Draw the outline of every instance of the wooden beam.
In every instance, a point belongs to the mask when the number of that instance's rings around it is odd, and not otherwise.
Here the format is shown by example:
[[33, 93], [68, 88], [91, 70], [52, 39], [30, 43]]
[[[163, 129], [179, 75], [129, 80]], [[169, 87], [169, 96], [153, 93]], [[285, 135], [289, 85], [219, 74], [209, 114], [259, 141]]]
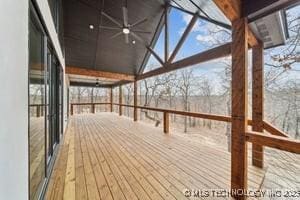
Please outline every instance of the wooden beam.
[[164, 62], [160, 57], [151, 47], [148, 46], [146, 47], [150, 52], [156, 59], [161, 65], [164, 65]]
[[264, 129], [268, 132], [273, 135], [279, 136], [286, 137], [288, 138], [289, 136], [285, 133], [272, 125], [268, 122], [264, 121], [263, 123]]
[[70, 107], [71, 107], [70, 111], [71, 109], [71, 115], [75, 114], [74, 113], [74, 107], [71, 103]]
[[165, 64], [168, 60], [169, 56], [169, 10], [170, 8], [168, 4], [166, 4], [164, 13], [164, 17], [165, 21], [164, 20], [165, 29], [165, 33], [164, 31], [165, 35], [164, 47], [165, 59]]
[[231, 187], [232, 195], [237, 199], [246, 199], [246, 195], [235, 193], [234, 192], [238, 190], [243, 190], [247, 189], [247, 165], [248, 167], [247, 158], [247, 144], [246, 140], [247, 122], [247, 117], [248, 113], [247, 109], [248, 105], [248, 91], [247, 87], [248, 83], [248, 50], [247, 35], [248, 37], [247, 18], [238, 19], [232, 22], [232, 28], [233, 26], [232, 33], [232, 121], [231, 144]]
[[164, 133], [168, 134], [169, 132], [169, 113], [168, 112], [164, 112], [163, 115], [163, 120], [164, 118], [163, 123], [163, 129]]
[[134, 81], [134, 121], [137, 121], [138, 116], [136, 115], [138, 114], [137, 111], [137, 89], [138, 91], [137, 85], [137, 81]]
[[186, 67], [201, 63], [220, 58], [228, 56], [231, 54], [231, 43], [227, 43], [218, 47], [205, 51], [181, 60], [175, 62], [171, 64], [167, 64], [162, 67], [150, 71], [138, 76], [137, 79], [138, 80], [146, 79], [147, 78], [165, 73], [180, 69]]
[[176, 46], [169, 59], [168, 58], [168, 63], [172, 63], [180, 49], [184, 42], [194, 26], [198, 19], [198, 15], [199, 14], [195, 13], [192, 18], [184, 32]]
[[[236, 20], [242, 17], [242, 1], [240, 0], [213, 0], [214, 2], [217, 6], [232, 23]], [[257, 45], [258, 44], [258, 40], [257, 40], [255, 35], [254, 34], [250, 29], [248, 25], [247, 24], [248, 33], [248, 37], [247, 35], [249, 45], [252, 47]]]
[[122, 113], [122, 97], [123, 95], [122, 90], [122, 86], [119, 86], [119, 114], [121, 117]]
[[265, 146], [294, 153], [300, 154], [300, 142], [299, 140], [295, 140], [288, 138], [282, 137], [280, 136], [268, 135], [256, 132], [252, 132], [248, 131], [246, 134], [247, 138], [247, 141], [250, 142], [264, 146]]
[[[252, 70], [252, 111], [252, 130], [258, 132], [263, 132], [264, 130], [263, 117], [264, 119], [264, 60], [263, 56], [264, 51], [263, 49], [263, 45], [260, 41], [259, 45], [254, 46], [252, 49], [252, 61], [253, 65]], [[262, 168], [263, 168], [264, 162], [264, 151], [263, 146], [253, 143], [252, 146], [252, 164], [257, 167]]]
[[113, 89], [111, 86], [110, 91], [110, 112], [113, 112]]
[[134, 77], [133, 75], [129, 75], [120, 73], [116, 73], [103, 71], [90, 69], [80, 68], [79, 67], [67, 66], [66, 69], [66, 74], [81, 75], [87, 76], [98, 77], [106, 78], [120, 80], [134, 81]]

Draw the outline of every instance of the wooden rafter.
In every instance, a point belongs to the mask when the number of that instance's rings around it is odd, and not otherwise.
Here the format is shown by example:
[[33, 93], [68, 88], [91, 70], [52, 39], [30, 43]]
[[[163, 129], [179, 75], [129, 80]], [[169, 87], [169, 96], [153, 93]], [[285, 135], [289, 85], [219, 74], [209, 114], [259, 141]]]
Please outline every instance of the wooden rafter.
[[221, 58], [227, 56], [231, 55], [231, 43], [227, 43], [218, 47], [205, 51], [184, 59], [175, 62], [170, 64], [166, 64], [162, 67], [153, 70], [145, 73], [137, 77], [138, 80], [140, 80], [154, 76], [165, 73], [180, 69], [186, 67], [205, 62], [215, 59]]
[[[242, 5], [241, 0], [213, 0], [214, 2], [218, 7], [225, 15], [228, 19], [232, 22], [242, 17]], [[256, 37], [252, 31], [250, 29], [248, 25], [247, 27], [249, 29], [248, 32], [248, 42], [250, 46], [254, 46], [258, 45], [258, 41]]]
[[134, 77], [133, 75], [129, 75], [120, 73], [116, 73], [103, 71], [90, 69], [82, 68], [71, 66], [67, 66], [66, 69], [66, 74], [80, 75], [96, 77], [100, 77], [104, 78], [120, 80], [133, 81], [134, 81]]
[[164, 22], [165, 28], [164, 49], [165, 58], [165, 62], [167, 62], [169, 57], [169, 12], [170, 8], [168, 4], [165, 7]]
[[161, 65], [164, 65], [164, 62], [160, 57], [151, 47], [148, 46], [146, 47], [149, 51], [156, 59]]

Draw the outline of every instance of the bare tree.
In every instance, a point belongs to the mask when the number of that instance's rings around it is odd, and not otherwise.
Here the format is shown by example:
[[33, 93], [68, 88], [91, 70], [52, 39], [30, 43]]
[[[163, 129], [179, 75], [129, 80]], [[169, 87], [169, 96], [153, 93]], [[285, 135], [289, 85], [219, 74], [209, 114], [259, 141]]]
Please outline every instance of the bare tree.
[[[191, 68], [187, 69], [185, 69], [180, 71], [179, 73], [178, 84], [177, 83], [178, 92], [182, 99], [183, 107], [184, 111], [190, 111], [190, 98], [193, 93], [195, 88], [197, 80], [195, 76], [194, 77], [193, 69]], [[184, 132], [187, 133], [187, 116], [184, 116]]]

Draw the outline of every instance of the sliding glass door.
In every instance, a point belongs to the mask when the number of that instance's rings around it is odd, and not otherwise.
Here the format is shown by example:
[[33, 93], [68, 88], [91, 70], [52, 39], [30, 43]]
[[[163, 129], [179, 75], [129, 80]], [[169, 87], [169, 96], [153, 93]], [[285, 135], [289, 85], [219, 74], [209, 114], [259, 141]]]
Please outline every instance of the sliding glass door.
[[49, 177], [50, 171], [52, 166], [56, 148], [58, 145], [62, 131], [63, 123], [63, 72], [54, 52], [51, 47], [51, 43], [47, 38], [46, 34], [33, 7], [31, 7], [30, 13], [29, 36], [29, 85], [28, 89], [29, 97], [29, 106], [28, 110], [29, 122], [29, 188], [29, 199], [34, 200], [40, 198], [45, 188], [47, 177]]
[[46, 70], [46, 66], [44, 61], [45, 37], [40, 25], [33, 14], [31, 17], [29, 28], [29, 162], [30, 166], [29, 171], [29, 179], [30, 183], [29, 187], [30, 191], [30, 199], [38, 199], [44, 183], [46, 175], [45, 156], [45, 146], [46, 118], [47, 112], [45, 108], [46, 99], [45, 84], [46, 76], [45, 72]]
[[46, 138], [47, 136], [47, 149], [46, 147], [47, 155], [47, 164], [49, 165], [54, 153], [56, 147], [59, 142], [61, 131], [61, 118], [62, 113], [61, 108], [62, 108], [61, 103], [62, 99], [60, 78], [61, 76], [61, 68], [59, 64], [50, 47], [48, 47], [47, 54], [48, 71], [47, 72], [48, 75], [47, 80], [48, 102], [49, 100], [48, 113], [48, 117], [47, 121], [48, 127]]

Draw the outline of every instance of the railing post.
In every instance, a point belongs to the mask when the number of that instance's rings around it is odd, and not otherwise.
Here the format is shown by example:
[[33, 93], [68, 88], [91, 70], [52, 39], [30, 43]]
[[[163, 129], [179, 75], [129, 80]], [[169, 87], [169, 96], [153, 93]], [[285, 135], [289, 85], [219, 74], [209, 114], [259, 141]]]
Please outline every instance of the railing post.
[[163, 127], [164, 133], [168, 134], [169, 132], [169, 113], [168, 112], [164, 112], [163, 115]]
[[[252, 50], [252, 61], [253, 65], [252, 70], [252, 80], [253, 78], [252, 85], [252, 130], [258, 132], [263, 132], [264, 128], [263, 125], [264, 107], [263, 109], [264, 101], [263, 103], [264, 95], [263, 89], [264, 81], [264, 72], [263, 67], [264, 63], [263, 54], [263, 46], [262, 42], [259, 42], [259, 44], [253, 47]], [[264, 162], [264, 149], [262, 145], [258, 145], [254, 143], [252, 145], [252, 164], [257, 167], [262, 168], [263, 168]]]
[[134, 117], [133, 115], [134, 121], [137, 121], [138, 116], [136, 115], [138, 114], [137, 111], [137, 83], [138, 82], [134, 81]]
[[95, 104], [93, 103], [91, 104], [92, 108], [92, 113], [95, 113]]
[[247, 143], [246, 139], [247, 123], [248, 114], [247, 110], [248, 104], [248, 72], [248, 23], [246, 18], [240, 18], [232, 21], [232, 121], [231, 144], [231, 188], [232, 196], [239, 200], [245, 200], [247, 195], [238, 193], [238, 191], [245, 191], [247, 188], [247, 165], [248, 167], [247, 158]]
[[113, 112], [113, 89], [111, 86], [110, 91], [110, 112]]
[[119, 89], [119, 114], [121, 117], [122, 113], [122, 104], [121, 106], [122, 102], [122, 87], [120, 84]]
[[36, 106], [37, 110], [37, 117], [40, 117], [41, 116], [41, 112], [40, 105], [38, 105]]
[[74, 111], [73, 108], [73, 104], [69, 105], [71, 106], [71, 115], [75, 114], [72, 112]]

